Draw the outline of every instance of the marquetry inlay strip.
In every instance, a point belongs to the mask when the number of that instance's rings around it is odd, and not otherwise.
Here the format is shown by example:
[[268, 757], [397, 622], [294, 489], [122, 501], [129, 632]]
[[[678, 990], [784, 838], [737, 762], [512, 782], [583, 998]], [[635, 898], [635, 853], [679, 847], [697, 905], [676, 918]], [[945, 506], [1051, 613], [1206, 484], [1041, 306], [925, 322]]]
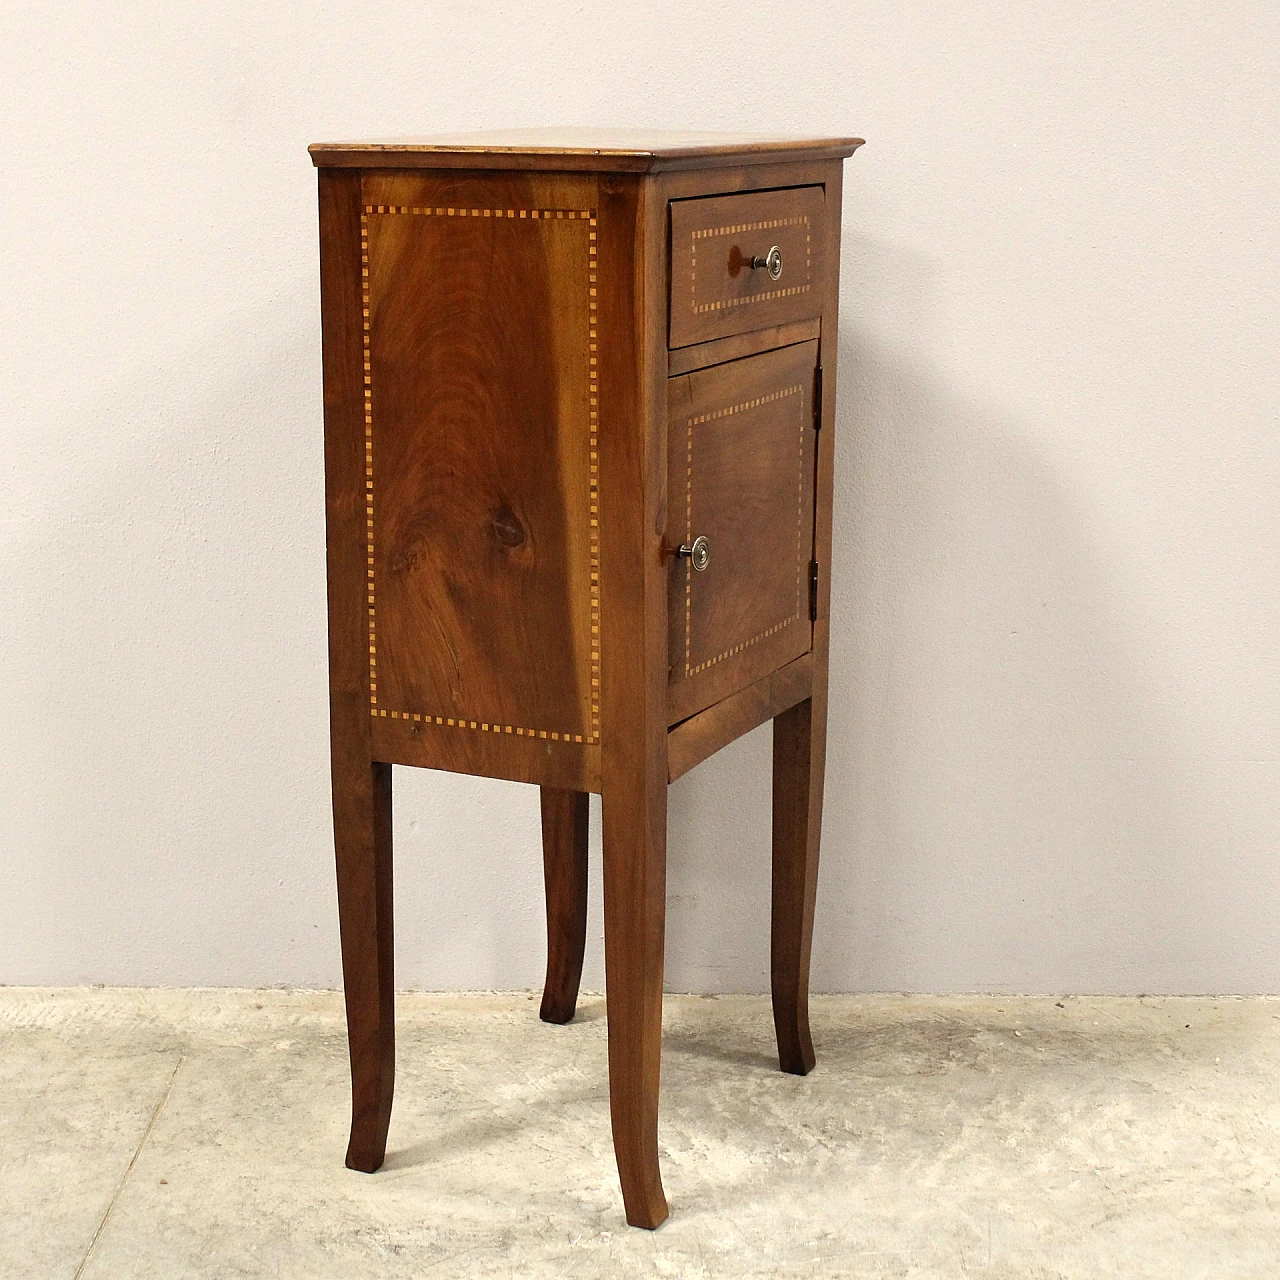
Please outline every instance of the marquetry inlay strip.
[[688, 420], [690, 427], [709, 421], [729, 416], [733, 414], [750, 410], [765, 404], [772, 403], [803, 391], [803, 387], [798, 384], [790, 387], [737, 404], [692, 417]]
[[378, 716], [377, 697], [376, 592], [375, 573], [372, 384], [368, 218], [369, 207], [361, 215], [362, 364], [366, 526], [368, 642], [371, 715]]
[[799, 614], [793, 614], [772, 626], [733, 647], [726, 650], [712, 658], [691, 668], [689, 674], [696, 674], [719, 662], [735, 655], [775, 634], [798, 620]]
[[738, 404], [689, 417], [687, 424], [686, 541], [692, 540], [693, 429], [696, 425], [723, 418], [795, 395], [800, 395], [797, 540], [797, 579], [795, 612], [768, 628], [703, 662], [692, 665], [691, 641], [692, 569], [686, 565], [685, 677], [694, 675], [772, 636], [803, 616], [802, 604], [805, 563], [803, 539], [805, 445], [807, 426], [804, 410], [804, 387], [797, 384]]
[[590, 613], [590, 742], [597, 743], [600, 737], [600, 547], [598, 462], [599, 393], [598, 376], [597, 221], [592, 211], [588, 234], [588, 317], [589, 451], [588, 468], [589, 504], [589, 591]]
[[591, 210], [539, 209], [510, 209], [469, 208], [436, 206], [410, 206], [385, 204], [370, 205], [364, 207], [364, 216], [379, 214], [397, 214], [446, 216], [451, 217], [483, 217], [536, 220], [586, 220], [594, 227], [596, 214]]
[[[599, 391], [598, 375], [597, 222], [595, 210], [494, 208], [365, 204], [361, 216], [361, 273], [363, 372], [363, 406], [365, 430], [366, 527], [370, 716], [427, 725], [594, 745], [600, 741], [600, 563], [598, 457]], [[590, 667], [589, 730], [587, 734], [498, 723], [464, 717], [452, 717], [380, 707], [377, 698], [377, 651], [374, 519], [374, 473], [370, 294], [368, 232], [370, 216], [401, 215], [486, 218], [587, 223], [588, 287], [587, 291], [589, 448], [588, 481], [589, 507], [589, 593]]]
[[[692, 514], [693, 460], [693, 418], [688, 422], [687, 437], [686, 508], [686, 530], [685, 545], [691, 545], [693, 540]], [[686, 606], [685, 629], [685, 670], [686, 676], [690, 673], [691, 651], [691, 624], [692, 582], [693, 570], [691, 557], [686, 562]]]
[[[803, 588], [805, 581], [805, 563], [808, 558], [805, 553], [804, 537], [805, 445], [808, 425], [802, 398], [798, 438], [797, 511], [797, 572], [795, 618], [802, 617], [802, 608]], [[812, 541], [813, 527], [811, 523], [810, 530], [811, 537], [810, 550], [813, 545]]]
[[[728, 225], [721, 227], [697, 230], [691, 232], [690, 297], [692, 309], [695, 314], [724, 309], [761, 301], [796, 295], [810, 291], [812, 268], [812, 234], [808, 214], [791, 217]], [[733, 298], [720, 299], [700, 304], [697, 300], [697, 257], [699, 241], [751, 231], [768, 230], [790, 226], [803, 226], [805, 230], [806, 279], [803, 284], [753, 293]]]

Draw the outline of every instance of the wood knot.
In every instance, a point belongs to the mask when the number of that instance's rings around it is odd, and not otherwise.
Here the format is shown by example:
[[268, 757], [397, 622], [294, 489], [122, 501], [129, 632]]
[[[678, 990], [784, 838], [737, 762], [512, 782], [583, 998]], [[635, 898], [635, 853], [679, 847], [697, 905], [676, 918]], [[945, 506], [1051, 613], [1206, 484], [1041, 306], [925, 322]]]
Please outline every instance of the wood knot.
[[493, 538], [499, 545], [509, 549], [514, 549], [523, 546], [527, 539], [525, 529], [508, 505], [504, 504], [492, 512], [490, 518], [490, 531]]

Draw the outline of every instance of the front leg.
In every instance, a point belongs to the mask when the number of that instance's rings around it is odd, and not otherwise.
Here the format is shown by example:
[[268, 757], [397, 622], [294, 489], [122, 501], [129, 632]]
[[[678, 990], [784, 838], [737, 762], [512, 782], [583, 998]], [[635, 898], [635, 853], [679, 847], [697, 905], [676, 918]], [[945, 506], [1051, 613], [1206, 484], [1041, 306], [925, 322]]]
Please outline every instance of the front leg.
[[659, 777], [653, 769], [637, 768], [630, 777], [615, 777], [613, 787], [606, 786], [602, 796], [606, 978], [610, 1096], [613, 1137], [627, 1220], [633, 1226], [656, 1228], [669, 1214], [659, 1170], [657, 1136], [660, 1067], [665, 915], [666, 780], [664, 767]]
[[357, 171], [320, 171], [321, 278], [323, 339], [327, 553], [328, 581], [331, 775], [340, 926], [352, 1080], [352, 1125], [346, 1164], [371, 1173], [382, 1164], [390, 1115], [394, 1074], [392, 899], [391, 766], [371, 759], [370, 724], [375, 686], [370, 652], [371, 574], [368, 557], [369, 490], [364, 389], [368, 382], [358, 336], [361, 324], [361, 174]]
[[352, 1086], [352, 1120], [346, 1163], [349, 1168], [372, 1173], [383, 1163], [392, 1103], [395, 1064], [392, 903], [392, 814], [391, 765], [353, 761], [335, 744], [333, 768], [333, 801], [339, 913]]

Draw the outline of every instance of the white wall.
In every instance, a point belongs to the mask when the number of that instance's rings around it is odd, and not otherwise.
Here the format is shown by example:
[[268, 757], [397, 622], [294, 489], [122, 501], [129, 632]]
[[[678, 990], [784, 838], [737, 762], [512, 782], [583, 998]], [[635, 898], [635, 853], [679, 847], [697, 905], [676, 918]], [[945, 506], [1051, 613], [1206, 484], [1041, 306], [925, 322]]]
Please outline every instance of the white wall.
[[[305, 144], [334, 137], [550, 123], [864, 133], [870, 144], [847, 165], [828, 804], [814, 963], [816, 988], [1132, 992], [1280, 992], [1280, 534], [1278, 530], [1280, 9], [1272, 3], [745, 3], [592, 6], [568, 3], [7, 3], [0, 18], [0, 272], [6, 301], [0, 321], [0, 982], [335, 985], [340, 979], [328, 824], [320, 380], [314, 180]], [[543, 961], [535, 790], [397, 770], [398, 977], [405, 986], [533, 986]], [[671, 792], [668, 985], [693, 990], [763, 989], [767, 983], [768, 730], [760, 730], [687, 777]], [[586, 982], [602, 984], [597, 882]]]

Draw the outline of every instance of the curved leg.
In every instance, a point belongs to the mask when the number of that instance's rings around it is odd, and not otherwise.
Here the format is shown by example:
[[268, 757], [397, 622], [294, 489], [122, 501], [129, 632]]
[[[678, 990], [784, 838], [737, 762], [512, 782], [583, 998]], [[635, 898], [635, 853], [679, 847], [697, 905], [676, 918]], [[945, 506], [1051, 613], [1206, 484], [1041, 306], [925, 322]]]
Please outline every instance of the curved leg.
[[587, 857], [589, 798], [587, 793], [544, 786], [540, 788], [547, 929], [547, 971], [539, 1017], [546, 1022], [562, 1024], [572, 1020], [579, 989], [586, 939], [588, 867]]
[[349, 1168], [372, 1173], [383, 1163], [392, 1102], [394, 1079], [394, 992], [393, 988], [391, 766], [384, 763], [360, 764], [341, 760], [342, 752], [334, 750], [333, 799], [342, 957], [352, 1083], [352, 1123], [346, 1163]]
[[774, 718], [773, 768], [771, 981], [773, 1010], [781, 1070], [795, 1074], [808, 1074], [815, 1062], [808, 1017], [810, 960], [822, 807], [826, 717], [825, 688]]
[[376, 684], [370, 676], [367, 551], [366, 458], [362, 351], [356, 339], [361, 324], [360, 175], [323, 171], [319, 184], [320, 202], [329, 639], [330, 732], [337, 885], [352, 1081], [352, 1125], [346, 1165], [372, 1173], [382, 1163], [391, 1108], [394, 1072], [394, 1009], [392, 978], [392, 902], [391, 765], [371, 761], [370, 698]]
[[610, 1100], [613, 1137], [627, 1220], [633, 1226], [656, 1228], [669, 1214], [658, 1163], [657, 1132], [660, 1065], [665, 907], [666, 778], [642, 766], [620, 784], [622, 793], [606, 788], [602, 797], [606, 974]]
[[[655, 1229], [669, 1214], [659, 1169], [657, 1140], [662, 1013], [668, 755], [667, 608], [671, 562], [664, 545], [667, 424], [663, 407], [668, 392], [661, 320], [647, 298], [664, 287], [654, 276], [664, 259], [660, 238], [667, 219], [666, 196], [656, 185], [600, 183], [598, 214], [602, 278], [613, 286], [600, 289], [600, 323], [620, 336], [620, 341], [601, 344], [601, 417], [610, 427], [599, 433], [600, 519], [601, 609], [593, 619], [592, 640], [600, 630], [600, 779], [603, 825], [603, 892], [610, 1102], [614, 1146], [628, 1224]], [[627, 266], [642, 243], [645, 276]]]

